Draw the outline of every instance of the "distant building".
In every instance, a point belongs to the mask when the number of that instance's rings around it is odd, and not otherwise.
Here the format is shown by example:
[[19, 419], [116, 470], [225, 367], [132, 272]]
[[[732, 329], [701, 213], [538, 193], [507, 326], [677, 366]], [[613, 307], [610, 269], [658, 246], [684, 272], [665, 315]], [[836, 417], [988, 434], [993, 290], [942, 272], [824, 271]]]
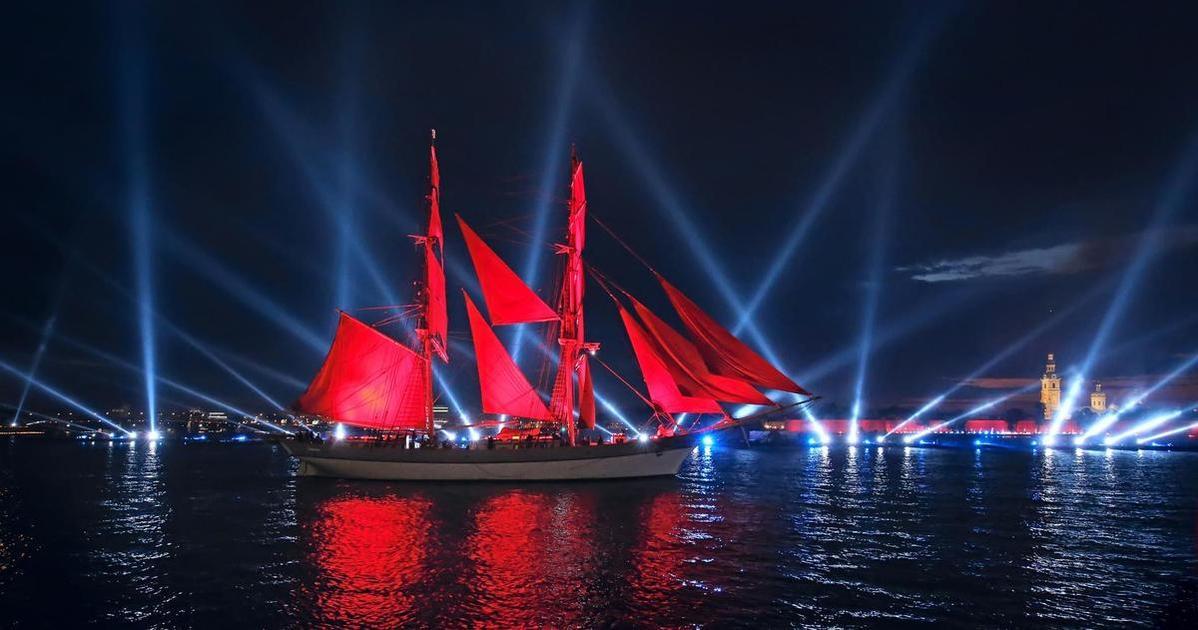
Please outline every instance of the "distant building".
[[1043, 406], [1045, 420], [1051, 420], [1055, 415], [1060, 405], [1061, 387], [1061, 378], [1056, 372], [1056, 367], [1054, 354], [1048, 353], [1046, 369], [1041, 381], [1041, 387], [1040, 402]]
[[1107, 407], [1107, 400], [1106, 393], [1103, 391], [1101, 382], [1096, 382], [1094, 391], [1090, 394], [1090, 409], [1096, 413], [1102, 413], [1106, 411]]

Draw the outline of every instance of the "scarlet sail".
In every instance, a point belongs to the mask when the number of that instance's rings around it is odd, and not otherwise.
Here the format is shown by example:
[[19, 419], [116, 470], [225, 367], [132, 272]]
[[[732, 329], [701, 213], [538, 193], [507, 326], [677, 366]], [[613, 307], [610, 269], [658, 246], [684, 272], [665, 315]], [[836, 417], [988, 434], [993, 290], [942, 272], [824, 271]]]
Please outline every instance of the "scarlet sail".
[[443, 267], [429, 243], [425, 248], [426, 254], [426, 285], [428, 296], [426, 317], [432, 348], [442, 360], [448, 362], [447, 344], [448, 322], [446, 292], [446, 282]]
[[661, 357], [658, 356], [646, 333], [622, 305], [617, 304], [618, 309], [646, 385], [650, 399], [659, 412], [670, 413], [723, 413], [722, 409], [715, 400], [705, 398], [684, 396]]
[[444, 256], [443, 246], [444, 242], [443, 229], [440, 211], [440, 184], [439, 165], [435, 147], [430, 145], [430, 190], [428, 198], [430, 213], [427, 237], [437, 246], [439, 256]]
[[525, 377], [468, 295], [463, 291], [474, 345], [481, 391], [483, 413], [505, 414], [527, 419], [551, 420], [550, 413], [538, 394]]
[[[558, 301], [560, 319], [559, 336], [560, 349], [558, 371], [550, 406], [557, 419], [566, 426], [569, 444], [575, 444], [576, 428], [574, 420], [575, 393], [573, 387], [573, 379], [577, 370], [580, 391], [578, 399], [581, 418], [584, 391], [583, 387], [593, 388], [593, 383], [583, 383], [583, 352], [587, 348], [583, 304], [585, 289], [585, 276], [582, 258], [584, 249], [587, 205], [582, 163], [575, 153], [572, 157], [570, 196], [568, 203], [568, 213], [566, 243], [557, 245], [557, 252], [565, 257], [564, 271]], [[589, 346], [591, 350], [598, 348], [596, 344]]]
[[558, 320], [557, 314], [521, 280], [517, 274], [468, 226], [461, 216], [456, 215], [479, 281], [485, 303], [493, 325], [503, 325]]
[[808, 391], [801, 387], [725, 329], [674, 286], [658, 274], [657, 277], [691, 336], [709, 368], [717, 374], [746, 381], [763, 387], [809, 395]]
[[705, 365], [701, 354], [696, 346], [634, 298], [630, 298], [637, 315], [642, 323], [650, 341], [667, 368], [685, 394], [710, 398], [723, 402], [759, 405], [773, 405], [771, 401], [745, 381], [712, 373]]
[[580, 358], [579, 373], [579, 419], [585, 428], [594, 429], [596, 422], [596, 412], [594, 390], [588, 359], [585, 355]]
[[298, 402], [297, 407], [301, 412], [363, 427], [389, 429], [423, 429], [429, 388], [425, 380], [425, 360], [410, 349], [377, 330], [345, 313], [341, 313], [335, 337], [322, 367]]

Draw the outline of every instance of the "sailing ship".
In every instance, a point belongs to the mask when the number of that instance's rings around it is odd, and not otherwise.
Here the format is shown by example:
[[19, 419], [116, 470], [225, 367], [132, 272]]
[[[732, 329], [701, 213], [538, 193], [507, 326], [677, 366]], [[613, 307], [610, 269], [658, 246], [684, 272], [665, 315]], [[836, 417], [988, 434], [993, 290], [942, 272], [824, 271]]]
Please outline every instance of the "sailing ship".
[[[674, 285], [651, 268], [687, 332], [680, 332], [584, 259], [588, 213], [582, 160], [572, 154], [564, 242], [553, 246], [563, 266], [553, 308], [531, 289], [460, 215], [455, 215], [476, 275], [487, 317], [463, 288], [480, 389], [483, 419], [464, 428], [473, 431], [500, 428], [499, 434], [463, 445], [440, 441], [434, 423], [433, 363], [449, 363], [449, 324], [444, 266], [445, 231], [441, 215], [441, 180], [434, 134], [430, 145], [427, 229], [414, 238], [424, 265], [416, 302], [406, 313], [415, 325], [410, 341], [400, 341], [379, 329], [399, 316], [371, 325], [343, 311], [326, 359], [295, 407], [302, 413], [366, 430], [367, 437], [289, 440], [282, 445], [300, 461], [299, 475], [392, 480], [565, 480], [645, 477], [675, 475], [704, 432], [736, 426], [747, 419], [732, 419], [723, 404], [761, 405], [774, 412], [813, 400], [810, 394], [718, 323]], [[586, 337], [583, 305], [588, 276], [614, 300], [646, 389], [644, 393], [595, 355], [600, 345]], [[648, 407], [646, 424], [636, 439], [592, 439], [598, 417], [592, 371], [597, 363], [610, 371]], [[525, 376], [495, 332], [496, 326], [544, 324], [558, 348], [540, 346], [554, 375], [547, 402]], [[785, 406], [775, 404], [762, 390], [788, 392], [807, 399]]]

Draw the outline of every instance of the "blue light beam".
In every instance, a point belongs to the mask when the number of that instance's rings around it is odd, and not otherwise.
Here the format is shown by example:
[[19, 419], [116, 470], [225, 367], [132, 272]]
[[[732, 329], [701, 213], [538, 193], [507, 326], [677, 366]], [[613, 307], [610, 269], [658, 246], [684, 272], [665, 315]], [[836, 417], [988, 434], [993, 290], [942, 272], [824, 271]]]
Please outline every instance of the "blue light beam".
[[137, 318], [141, 341], [141, 350], [148, 421], [151, 433], [156, 430], [155, 335], [153, 316], [154, 295], [153, 291], [150, 182], [145, 123], [147, 116], [144, 84], [144, 44], [140, 30], [140, 20], [132, 19], [123, 25], [119, 67], [121, 126], [125, 152], [124, 161], [127, 200], [137, 299]]
[[869, 245], [870, 250], [868, 273], [865, 290], [854, 392], [854, 398], [848, 438], [849, 444], [855, 444], [859, 437], [859, 420], [863, 403], [867, 370], [872, 347], [876, 316], [880, 299], [883, 274], [888, 219], [895, 192], [895, 177], [893, 159], [887, 162], [874, 213], [872, 234]]
[[[551, 208], [556, 198], [565, 157], [564, 149], [577, 86], [585, 33], [586, 15], [585, 9], [579, 7], [566, 37], [564, 60], [560, 70], [546, 145], [544, 151], [545, 159], [540, 174], [538, 192], [535, 204], [531, 241], [523, 271], [523, 278], [528, 286], [535, 286], [539, 275]], [[526, 326], [518, 325], [514, 334], [512, 348], [512, 359], [518, 363], [523, 350]]]
[[42, 329], [39, 343], [33, 355], [28, 373], [28, 378], [25, 379], [10, 425], [14, 427], [18, 426], [19, 420], [24, 408], [25, 403], [32, 384], [32, 378], [36, 375], [50, 338], [52, 335], [57, 315], [52, 315], [46, 322]]
[[1152, 417], [1147, 420], [1132, 427], [1122, 433], [1104, 438], [1103, 443], [1108, 446], [1117, 445], [1131, 437], [1159, 428], [1170, 421], [1180, 416], [1183, 412], [1180, 410], [1164, 413]]
[[1045, 442], [1048, 446], [1054, 442], [1064, 422], [1072, 416], [1074, 407], [1093, 365], [1103, 350], [1112, 331], [1126, 309], [1150, 261], [1158, 250], [1168, 223], [1189, 194], [1198, 160], [1198, 137], [1192, 139], [1183, 158], [1173, 172], [1156, 206], [1151, 222], [1140, 238], [1131, 261], [1124, 270], [1114, 297], [1108, 307], [1081, 364], [1051, 422]]
[[28, 381], [36, 388], [72, 407], [92, 418], [128, 435], [132, 435], [132, 432], [103, 416], [66, 394], [53, 387], [38, 380], [30, 372], [24, 372], [0, 359], [0, 368], [17, 377]]
[[849, 136], [811, 197], [804, 205], [805, 210], [801, 219], [787, 237], [774, 260], [766, 271], [760, 284], [744, 308], [734, 333], [749, 325], [755, 313], [785, 270], [809, 232], [828, 207], [835, 194], [884, 119], [894, 107], [919, 64], [945, 16], [935, 16], [920, 25], [914, 36], [898, 55], [879, 91], [858, 120]]
[[987, 410], [1011, 398], [1031, 391], [1039, 387], [1039, 383], [1034, 383], [1020, 389], [984, 403], [948, 420], [942, 422], [927, 428], [922, 431], [908, 435], [903, 438], [904, 443], [909, 444], [956, 422]]

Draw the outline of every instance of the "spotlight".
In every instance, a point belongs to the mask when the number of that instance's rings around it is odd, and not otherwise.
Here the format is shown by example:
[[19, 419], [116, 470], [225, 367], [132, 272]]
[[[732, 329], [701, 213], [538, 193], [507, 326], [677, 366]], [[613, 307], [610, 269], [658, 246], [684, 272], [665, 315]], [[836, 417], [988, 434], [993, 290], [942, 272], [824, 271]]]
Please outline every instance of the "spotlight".
[[1171, 436], [1198, 428], [1198, 423], [1194, 423], [1185, 426], [1179, 427], [1166, 431], [1144, 438], [1138, 439], [1137, 442], [1141, 443], [1154, 441], [1162, 438]]
[[153, 429], [146, 433], [146, 437], [148, 441], [157, 441], [161, 438], [161, 434], [157, 429]]
[[886, 433], [886, 437], [893, 434], [904, 426], [913, 421], [926, 412], [942, 403], [946, 395], [939, 395], [927, 403], [913, 414]]
[[337, 441], [343, 441], [346, 437], [346, 431], [344, 427], [341, 423], [335, 424], [334, 433], [334, 439]]
[[[562, 167], [564, 145], [566, 141], [582, 57], [585, 21], [584, 12], [580, 11], [574, 17], [574, 21], [567, 36], [560, 76], [557, 87], [545, 153], [545, 158], [540, 175], [540, 183], [536, 200], [529, 252], [522, 277], [531, 286], [535, 286], [542, 256], [551, 209], [557, 198]], [[527, 326], [516, 326], [511, 353], [514, 361], [519, 362]]]
[[94, 419], [124, 433], [129, 433], [124, 428], [72, 398], [52, 387], [34, 378], [32, 374], [24, 372], [0, 360], [0, 369], [9, 373], [19, 378], [28, 380], [33, 386], [67, 404]]
[[1182, 410], [1175, 411], [1156, 415], [1118, 435], [1108, 437], [1103, 443], [1110, 445], [1119, 443], [1126, 439], [1157, 428], [1174, 419], [1182, 415]]
[[880, 436], [877, 440], [877, 444], [881, 445], [885, 443], [886, 439], [886, 438], [885, 434], [884, 436]]
[[648, 434], [643, 432], [638, 435], [638, 441], [642, 443], [646, 443], [648, 442], [650, 438]]
[[1164, 235], [1164, 228], [1186, 200], [1198, 163], [1198, 145], [1192, 142], [1171, 174], [1155, 206], [1151, 220], [1146, 230], [1141, 235], [1129, 264], [1125, 266], [1114, 297], [1109, 304], [1077, 373], [1049, 427], [1049, 435], [1057, 435], [1064, 423], [1071, 415], [1082, 385], [1102, 350], [1107, 344], [1107, 339], [1125, 311], [1153, 256], [1159, 252], [1159, 244]]
[[709, 447], [714, 444], [714, 438], [710, 435], [706, 435], [702, 437], [701, 441], [703, 445]]

